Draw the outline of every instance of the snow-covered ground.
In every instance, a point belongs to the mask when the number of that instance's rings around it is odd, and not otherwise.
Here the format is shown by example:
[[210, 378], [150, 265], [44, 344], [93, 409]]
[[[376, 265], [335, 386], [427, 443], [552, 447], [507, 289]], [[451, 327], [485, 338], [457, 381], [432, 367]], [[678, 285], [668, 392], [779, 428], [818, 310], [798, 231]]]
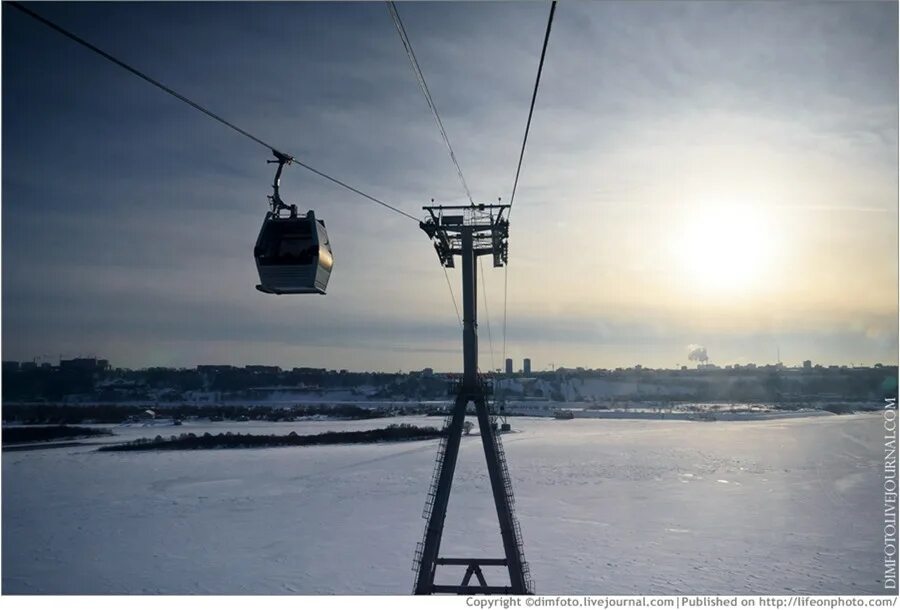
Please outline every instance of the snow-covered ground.
[[[761, 421], [715, 422], [513, 418], [515, 434], [503, 435], [528, 557], [538, 593], [882, 593], [882, 421], [880, 413]], [[2, 454], [2, 583], [4, 593], [409, 593], [412, 587], [411, 558], [424, 527], [421, 514], [438, 441], [412, 443], [179, 452], [97, 453], [92, 445]], [[479, 439], [465, 436], [446, 523], [442, 556], [498, 556], [501, 546]], [[241, 423], [198, 423], [169, 428], [113, 427], [122, 438], [210, 431], [315, 433], [328, 430], [372, 428], [400, 421], [440, 426], [441, 418], [413, 417], [349, 422]], [[442, 566], [437, 580], [457, 583], [463, 574]]]

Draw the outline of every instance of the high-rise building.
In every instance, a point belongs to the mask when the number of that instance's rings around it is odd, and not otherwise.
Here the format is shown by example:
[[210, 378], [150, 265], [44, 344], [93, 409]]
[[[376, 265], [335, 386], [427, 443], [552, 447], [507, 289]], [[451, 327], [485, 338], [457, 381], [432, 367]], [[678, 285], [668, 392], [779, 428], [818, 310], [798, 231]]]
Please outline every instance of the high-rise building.
[[804, 360], [803, 363], [803, 368], [806, 369], [811, 369], [812, 367], [812, 365], [811, 360]]
[[513, 372], [513, 359], [511, 358], [507, 358], [505, 362], [505, 371], [507, 375], [511, 375]]
[[531, 372], [531, 359], [529, 358], [525, 358], [523, 362], [523, 373], [528, 376]]

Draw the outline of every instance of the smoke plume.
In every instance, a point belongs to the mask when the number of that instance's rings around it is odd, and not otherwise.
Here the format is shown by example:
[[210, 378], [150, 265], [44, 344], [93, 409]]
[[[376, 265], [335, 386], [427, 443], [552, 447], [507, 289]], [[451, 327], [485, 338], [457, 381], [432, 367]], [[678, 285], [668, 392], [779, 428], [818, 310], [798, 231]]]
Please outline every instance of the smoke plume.
[[708, 356], [706, 348], [702, 346], [693, 344], [688, 346], [689, 353], [688, 356], [689, 360], [693, 361], [704, 362], [704, 363], [708, 361]]

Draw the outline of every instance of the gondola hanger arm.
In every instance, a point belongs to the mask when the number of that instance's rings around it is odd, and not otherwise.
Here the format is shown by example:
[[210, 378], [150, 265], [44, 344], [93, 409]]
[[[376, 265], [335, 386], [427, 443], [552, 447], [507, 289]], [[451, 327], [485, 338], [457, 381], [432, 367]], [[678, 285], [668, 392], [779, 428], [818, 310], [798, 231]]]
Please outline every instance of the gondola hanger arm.
[[273, 193], [270, 197], [272, 207], [272, 211], [276, 216], [283, 209], [290, 210], [292, 218], [296, 216], [297, 210], [296, 205], [289, 205], [284, 203], [280, 196], [280, 182], [281, 176], [284, 166], [293, 162], [293, 158], [272, 148], [272, 152], [276, 159], [267, 160], [267, 163], [277, 163], [278, 165], [273, 182]]

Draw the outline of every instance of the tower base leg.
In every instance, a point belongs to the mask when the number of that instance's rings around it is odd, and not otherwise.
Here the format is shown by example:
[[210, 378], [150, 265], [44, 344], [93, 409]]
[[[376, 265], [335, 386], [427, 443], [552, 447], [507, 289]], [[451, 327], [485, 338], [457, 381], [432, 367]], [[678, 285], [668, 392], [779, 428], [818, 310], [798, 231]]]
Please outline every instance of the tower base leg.
[[[424, 539], [417, 549], [415, 567], [417, 574], [414, 592], [418, 594], [449, 593], [464, 594], [531, 594], [532, 588], [522, 548], [521, 531], [513, 511], [514, 499], [504, 451], [489, 412], [484, 390], [472, 391], [464, 388], [456, 397], [451, 418], [446, 429], [447, 435], [438, 452], [436, 470], [425, 511], [427, 523]], [[475, 407], [505, 554], [504, 558], [439, 558], [439, 550], [467, 407], [471, 401]], [[438, 585], [434, 583], [438, 565], [466, 565], [466, 571], [460, 585]], [[510, 584], [501, 586], [489, 586], [481, 569], [485, 566], [507, 566]], [[470, 584], [473, 576], [478, 584]]]

